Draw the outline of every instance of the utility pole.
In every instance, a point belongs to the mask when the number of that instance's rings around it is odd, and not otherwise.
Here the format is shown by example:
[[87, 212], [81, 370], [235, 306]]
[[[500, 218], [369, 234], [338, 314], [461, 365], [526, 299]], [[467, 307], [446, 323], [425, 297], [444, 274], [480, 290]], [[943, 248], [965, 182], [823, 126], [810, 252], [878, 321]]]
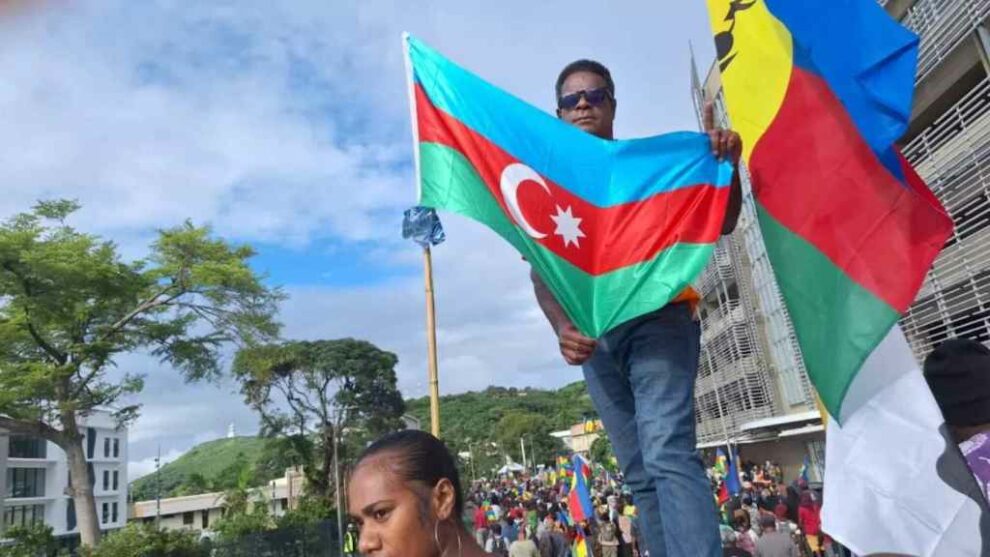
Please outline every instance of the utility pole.
[[524, 469], [528, 468], [527, 464], [526, 451], [524, 437], [520, 437], [520, 444], [521, 448], [522, 462]]
[[155, 466], [156, 470], [155, 474], [156, 490], [156, 518], [155, 522], [157, 531], [160, 531], [161, 509], [161, 494], [160, 471], [161, 450], [159, 444], [158, 446], [157, 455], [155, 459]]

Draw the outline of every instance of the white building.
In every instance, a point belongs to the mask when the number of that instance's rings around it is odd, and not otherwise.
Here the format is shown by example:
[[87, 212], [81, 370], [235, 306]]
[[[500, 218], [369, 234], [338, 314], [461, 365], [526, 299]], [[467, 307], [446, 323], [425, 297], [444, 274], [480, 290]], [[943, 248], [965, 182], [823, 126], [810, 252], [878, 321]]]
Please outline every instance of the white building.
[[[131, 506], [129, 513], [129, 520], [152, 524], [160, 519], [160, 527], [164, 529], [194, 531], [209, 535], [213, 527], [224, 515], [224, 495], [222, 491], [200, 494], [134, 502]], [[270, 515], [279, 517], [297, 506], [299, 498], [303, 495], [305, 480], [300, 470], [287, 469], [284, 477], [273, 480], [264, 487], [251, 488], [249, 498], [251, 507], [262, 505], [267, 507]]]
[[[78, 534], [74, 501], [65, 493], [69, 480], [69, 469], [65, 453], [53, 443], [37, 438], [12, 434], [0, 429], [0, 506], [3, 510], [0, 533], [13, 526], [23, 526], [42, 522], [51, 526], [55, 536], [69, 538]], [[102, 531], [123, 527], [127, 518], [127, 429], [116, 429], [116, 424], [109, 412], [99, 411], [80, 420], [80, 428], [84, 436], [83, 445], [93, 482], [98, 517]]]

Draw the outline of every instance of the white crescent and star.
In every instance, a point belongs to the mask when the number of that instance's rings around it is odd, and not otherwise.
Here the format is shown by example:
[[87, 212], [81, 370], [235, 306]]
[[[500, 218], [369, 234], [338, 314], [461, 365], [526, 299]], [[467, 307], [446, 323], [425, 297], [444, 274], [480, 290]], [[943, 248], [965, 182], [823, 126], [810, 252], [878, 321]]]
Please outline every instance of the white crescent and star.
[[[526, 220], [519, 206], [518, 193], [520, 187], [523, 182], [530, 181], [539, 185], [548, 195], [552, 195], [549, 187], [540, 175], [530, 167], [520, 163], [511, 163], [503, 169], [500, 179], [500, 189], [510, 214], [520, 228], [534, 239], [544, 239], [548, 234], [537, 229]], [[581, 218], [575, 217], [570, 206], [565, 209], [555, 204], [556, 214], [550, 216], [556, 225], [554, 234], [562, 237], [566, 248], [572, 244], [580, 248], [579, 239], [587, 236], [580, 228]]]

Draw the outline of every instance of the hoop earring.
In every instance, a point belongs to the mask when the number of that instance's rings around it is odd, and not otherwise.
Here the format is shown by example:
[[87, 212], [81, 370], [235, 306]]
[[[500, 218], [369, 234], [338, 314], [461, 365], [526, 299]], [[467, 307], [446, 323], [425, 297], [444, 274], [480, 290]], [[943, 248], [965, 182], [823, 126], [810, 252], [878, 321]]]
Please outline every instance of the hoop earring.
[[[446, 549], [442, 547], [439, 538], [439, 526], [441, 521], [437, 520], [435, 523], [434, 533], [435, 545], [440, 553], [440, 557], [445, 557]], [[451, 523], [454, 529], [457, 540], [458, 550], [458, 557], [463, 557], [463, 551], [461, 533], [451, 519]]]

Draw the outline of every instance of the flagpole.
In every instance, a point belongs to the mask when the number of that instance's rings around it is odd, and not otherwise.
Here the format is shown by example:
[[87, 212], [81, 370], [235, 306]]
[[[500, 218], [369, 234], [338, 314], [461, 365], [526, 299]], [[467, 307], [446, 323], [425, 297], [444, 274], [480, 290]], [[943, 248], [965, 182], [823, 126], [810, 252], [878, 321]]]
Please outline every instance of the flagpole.
[[426, 304], [426, 313], [428, 361], [428, 377], [430, 404], [431, 430], [432, 435], [440, 437], [439, 388], [437, 354], [436, 326], [431, 249], [427, 245], [423, 250], [424, 256], [424, 269]]

